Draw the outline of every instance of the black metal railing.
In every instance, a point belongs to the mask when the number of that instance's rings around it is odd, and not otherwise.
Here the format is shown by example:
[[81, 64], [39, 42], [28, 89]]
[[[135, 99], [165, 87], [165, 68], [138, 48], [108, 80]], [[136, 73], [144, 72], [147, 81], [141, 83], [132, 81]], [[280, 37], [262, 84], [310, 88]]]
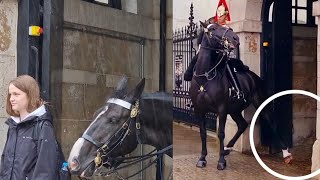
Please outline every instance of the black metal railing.
[[[183, 75], [187, 68], [192, 58], [196, 53], [198, 46], [197, 48], [196, 40], [198, 36], [199, 26], [193, 22], [193, 5], [191, 4], [190, 10], [189, 25], [176, 30], [173, 34], [173, 46], [174, 76], [173, 103], [173, 114], [175, 121], [179, 122], [183, 122], [190, 125], [197, 126], [199, 125], [199, 120], [196, 118], [192, 108], [189, 94], [190, 82], [184, 81], [183, 79]], [[208, 113], [206, 116], [207, 125], [207, 129], [212, 131], [216, 131], [216, 116], [212, 113]]]

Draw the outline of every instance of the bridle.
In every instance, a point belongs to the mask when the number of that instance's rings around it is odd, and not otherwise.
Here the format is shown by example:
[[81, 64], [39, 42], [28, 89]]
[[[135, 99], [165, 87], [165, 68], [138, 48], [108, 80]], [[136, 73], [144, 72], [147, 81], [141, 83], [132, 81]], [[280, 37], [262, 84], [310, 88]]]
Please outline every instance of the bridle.
[[[168, 151], [172, 149], [172, 145], [165, 148], [155, 153], [155, 149], [149, 153], [145, 155], [130, 157], [116, 157], [114, 158], [109, 156], [116, 148], [120, 146], [125, 139], [130, 133], [132, 128], [131, 127], [135, 125], [136, 137], [138, 144], [141, 144], [140, 132], [141, 126], [138, 115], [139, 115], [139, 99], [133, 105], [130, 103], [120, 99], [111, 98], [106, 102], [110, 104], [115, 104], [123, 107], [131, 111], [130, 115], [128, 118], [116, 132], [104, 143], [97, 141], [89, 135], [85, 133], [81, 136], [86, 140], [97, 147], [97, 154], [94, 160], [95, 164], [95, 173], [99, 171], [102, 166], [106, 164], [111, 167], [116, 162], [127, 163], [126, 165], [112, 169], [107, 172], [99, 172], [98, 176], [108, 176], [112, 174], [116, 174], [119, 179], [127, 179], [132, 177], [136, 175], [149, 167], [154, 163]], [[155, 156], [159, 156], [144, 168], [126, 178], [119, 175], [118, 170], [125, 168]]]
[[[228, 27], [224, 32], [221, 38], [221, 39], [218, 37], [214, 35], [212, 35], [212, 30], [209, 30], [210, 25], [214, 25], [213, 24], [209, 24], [207, 28], [204, 28], [206, 38], [207, 38], [209, 44], [209, 48], [208, 46], [202, 46], [201, 44], [201, 49], [203, 49], [211, 51], [216, 51], [216, 53], [220, 54], [221, 57], [217, 63], [208, 71], [202, 74], [197, 74], [194, 66], [193, 75], [196, 77], [207, 77], [205, 78], [209, 81], [212, 80], [216, 77], [217, 73], [217, 69], [216, 69], [221, 63], [224, 58], [225, 57], [229, 58], [229, 55], [232, 50], [229, 40], [225, 37], [227, 32], [232, 29]], [[213, 46], [210, 40], [212, 38], [213, 38], [220, 42], [220, 44], [223, 48], [221, 49], [211, 48], [215, 46]], [[214, 72], [212, 76], [211, 78], [210, 75], [213, 71]]]
[[[130, 116], [128, 118], [116, 132], [111, 136], [108, 139], [105, 143], [102, 143], [96, 140], [89, 135], [85, 133], [82, 135], [82, 139], [83, 138], [89, 142], [97, 147], [97, 155], [95, 159], [96, 168], [97, 167], [99, 167], [104, 164], [102, 158], [105, 157], [109, 156], [112, 151], [120, 145], [121, 145], [125, 138], [129, 135], [131, 124], [134, 123], [136, 124], [136, 130], [140, 130], [140, 123], [138, 118], [136, 118], [139, 112], [139, 100], [135, 101], [135, 105], [130, 104], [130, 103], [120, 99], [111, 98], [106, 102], [110, 104], [115, 104], [123, 107], [129, 110], [131, 110]], [[137, 134], [138, 141], [140, 141], [140, 139]]]
[[[232, 49], [229, 40], [225, 37], [227, 32], [231, 30], [233, 30], [232, 29], [228, 27], [224, 32], [220, 39], [218, 36], [212, 35], [212, 30], [210, 30], [207, 28], [204, 29], [206, 37], [210, 46], [210, 47], [206, 46], [202, 46], [200, 47], [206, 49], [220, 52], [225, 53], [223, 52], [228, 52], [232, 51]], [[220, 42], [220, 44], [223, 48], [222, 49], [218, 49], [212, 48], [213, 46], [210, 40], [212, 38], [213, 38]]]

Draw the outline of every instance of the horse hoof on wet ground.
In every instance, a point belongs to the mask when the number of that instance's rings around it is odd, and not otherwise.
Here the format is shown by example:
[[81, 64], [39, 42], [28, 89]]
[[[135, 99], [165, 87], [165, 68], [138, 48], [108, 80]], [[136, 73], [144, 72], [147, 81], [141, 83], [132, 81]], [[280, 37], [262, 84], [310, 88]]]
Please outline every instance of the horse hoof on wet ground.
[[226, 162], [218, 162], [217, 169], [220, 170], [224, 170], [226, 167]]
[[201, 161], [199, 160], [196, 165], [196, 167], [201, 168], [207, 167], [206, 166], [207, 162], [205, 161]]
[[293, 159], [293, 157], [294, 156], [290, 155], [284, 158], [284, 162], [287, 164], [291, 164]]

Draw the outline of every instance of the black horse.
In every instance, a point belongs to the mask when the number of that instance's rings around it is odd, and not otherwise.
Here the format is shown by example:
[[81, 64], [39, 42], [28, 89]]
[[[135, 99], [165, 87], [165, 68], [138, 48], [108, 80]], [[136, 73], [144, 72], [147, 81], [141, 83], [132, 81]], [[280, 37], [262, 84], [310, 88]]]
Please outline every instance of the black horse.
[[[142, 94], [145, 83], [144, 78], [131, 93], [127, 93], [127, 79], [123, 78], [119, 83], [114, 93], [99, 110], [96, 111], [93, 117], [93, 121], [83, 134], [82, 137], [77, 140], [72, 149], [68, 160], [71, 173], [79, 176], [83, 178], [89, 178], [93, 176], [97, 169], [103, 166], [112, 170], [117, 167], [127, 159], [123, 156], [130, 153], [136, 148], [139, 143], [153, 145], [157, 150], [159, 156], [166, 154], [172, 157], [172, 124], [172, 97], [167, 93], [162, 92], [146, 94]], [[131, 159], [130, 162], [138, 162], [149, 157], [150, 159], [154, 154]]]
[[[227, 76], [227, 63], [232, 62], [237, 62], [237, 60], [228, 58], [229, 52], [234, 48], [239, 46], [239, 38], [230, 28], [221, 26], [217, 24], [208, 24], [202, 23], [205, 32], [202, 38], [201, 46], [192, 81], [191, 80], [190, 94], [196, 115], [200, 118], [200, 133], [202, 144], [202, 150], [200, 159], [197, 163], [197, 167], [205, 167], [207, 162], [206, 161], [207, 150], [206, 143], [206, 128], [204, 116], [208, 112], [213, 112], [218, 115], [219, 121], [218, 137], [220, 142], [220, 147], [219, 159], [217, 167], [218, 170], [222, 170], [226, 168], [226, 163], [225, 156], [229, 154], [236, 141], [249, 125], [240, 113], [252, 103], [257, 108], [266, 98], [263, 87], [263, 83], [262, 79], [250, 70], [245, 70], [241, 71], [241, 68], [235, 73], [242, 88], [246, 101], [241, 100], [231, 97], [230, 82]], [[237, 123], [238, 129], [235, 135], [225, 147], [224, 144], [226, 119], [228, 114], [230, 114], [233, 120]], [[275, 122], [269, 116], [266, 109], [262, 114], [263, 120], [266, 120], [271, 128], [271, 131], [279, 141], [280, 146], [285, 151], [289, 145], [277, 134]], [[287, 163], [292, 159], [292, 155], [287, 152], [284, 156]]]

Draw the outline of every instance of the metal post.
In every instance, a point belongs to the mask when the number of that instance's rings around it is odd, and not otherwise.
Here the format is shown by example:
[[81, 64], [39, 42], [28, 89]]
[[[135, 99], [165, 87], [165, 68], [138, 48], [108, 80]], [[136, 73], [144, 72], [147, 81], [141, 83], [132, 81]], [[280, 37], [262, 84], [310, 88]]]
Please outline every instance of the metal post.
[[161, 0], [160, 3], [160, 61], [159, 80], [159, 91], [165, 91], [166, 77], [166, 0]]
[[24, 1], [19, 1], [18, 6], [18, 22], [17, 45], [17, 75], [27, 74], [35, 78], [39, 76], [35, 73], [38, 72], [39, 66], [38, 68], [36, 60], [42, 61], [39, 58], [40, 37], [35, 37], [29, 36], [29, 26], [34, 25], [40, 25], [40, 0], [22, 0]]
[[64, 0], [43, 0], [43, 30], [42, 43], [41, 74], [41, 95], [44, 100], [49, 102], [53, 105], [55, 112], [53, 110], [54, 116], [58, 116], [61, 111], [61, 95], [63, 60], [63, 10]]
[[157, 155], [158, 161], [157, 159], [156, 174], [156, 180], [163, 180], [162, 176], [163, 178], [163, 170], [162, 172], [163, 166], [162, 168], [163, 155]]

